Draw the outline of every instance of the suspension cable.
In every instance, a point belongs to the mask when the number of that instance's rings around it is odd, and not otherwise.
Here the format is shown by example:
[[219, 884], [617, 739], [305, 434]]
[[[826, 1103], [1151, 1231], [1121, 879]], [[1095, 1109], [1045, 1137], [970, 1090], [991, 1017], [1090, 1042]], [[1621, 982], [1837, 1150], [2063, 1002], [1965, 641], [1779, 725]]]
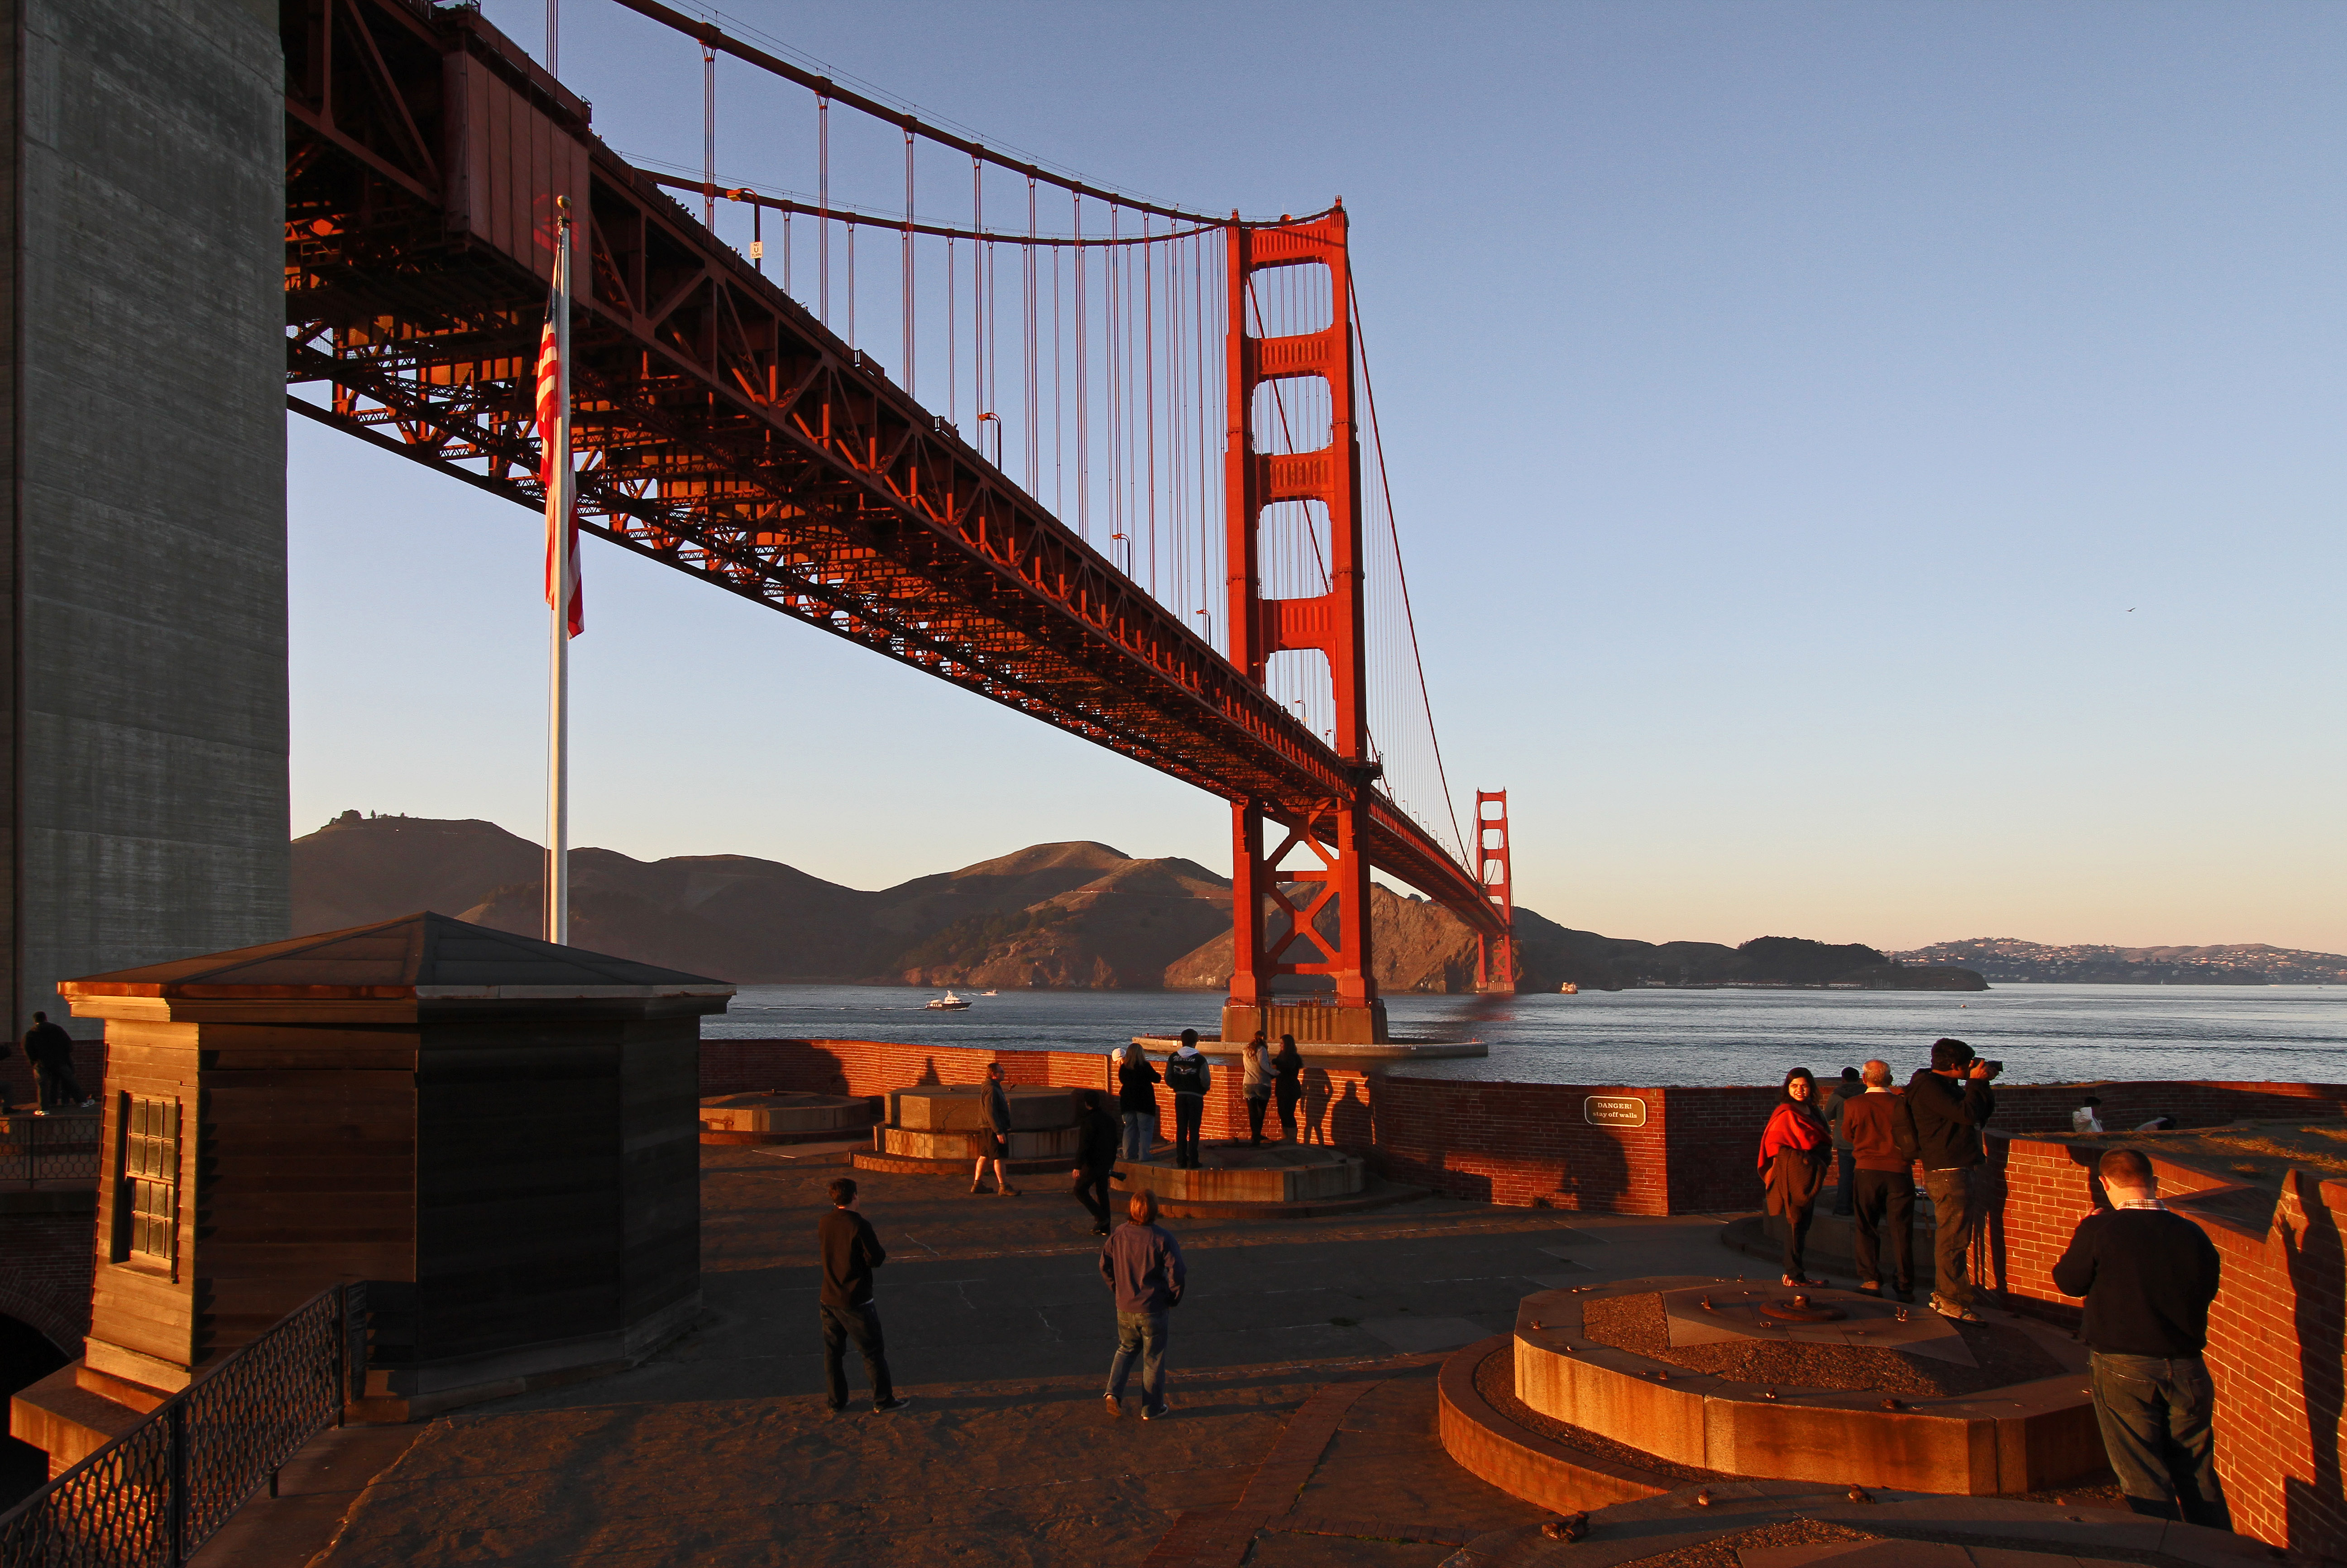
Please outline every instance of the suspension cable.
[[731, 36], [714, 25], [690, 16], [655, 0], [615, 0], [616, 4], [700, 41], [707, 48], [723, 52], [912, 134], [1064, 190], [1173, 220], [1208, 224], [1228, 221], [1213, 215], [1141, 200], [1051, 172], [1031, 162], [1013, 159], [853, 91], [842, 89], [831, 78], [794, 66], [765, 51]]

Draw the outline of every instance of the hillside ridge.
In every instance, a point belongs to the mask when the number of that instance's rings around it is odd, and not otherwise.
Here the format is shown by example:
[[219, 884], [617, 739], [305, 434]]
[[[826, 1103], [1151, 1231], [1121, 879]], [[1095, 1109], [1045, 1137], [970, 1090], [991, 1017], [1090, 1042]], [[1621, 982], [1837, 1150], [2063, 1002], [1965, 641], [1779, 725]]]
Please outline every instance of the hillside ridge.
[[[646, 862], [601, 847], [571, 852], [571, 940], [584, 948], [741, 983], [857, 982], [984, 989], [1163, 989], [1220, 990], [1229, 984], [1229, 878], [1182, 857], [1137, 858], [1094, 840], [1040, 844], [874, 891], [846, 887], [773, 860], [734, 854], [678, 856]], [[487, 821], [345, 814], [292, 843], [293, 918], [297, 931], [333, 929], [431, 909], [503, 930], [536, 935], [541, 922], [543, 848]], [[1980, 989], [1980, 978], [1961, 967], [1895, 963], [1875, 948], [1766, 936], [1736, 947], [1697, 942], [1651, 943], [1571, 929], [1522, 907], [1516, 910], [1522, 989], [1552, 991], [1567, 983], [1592, 989], [1657, 985], [1834, 985], [1884, 989]], [[1473, 987], [1476, 938], [1443, 907], [1373, 884], [1375, 979], [1385, 992], [1462, 992]], [[1307, 958], [1310, 943], [1297, 937], [1289, 958]]]

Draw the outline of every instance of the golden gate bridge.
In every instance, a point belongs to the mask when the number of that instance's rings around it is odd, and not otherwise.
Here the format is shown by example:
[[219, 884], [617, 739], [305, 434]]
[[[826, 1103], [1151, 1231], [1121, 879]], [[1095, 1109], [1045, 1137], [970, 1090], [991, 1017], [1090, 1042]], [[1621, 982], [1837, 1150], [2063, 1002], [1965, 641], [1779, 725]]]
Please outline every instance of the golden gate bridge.
[[[1481, 792], [1462, 835], [1437, 742], [1401, 559], [1341, 203], [1304, 217], [1205, 213], [1107, 190], [944, 128], [655, 0], [611, 0], [675, 32], [703, 65], [703, 165], [698, 174], [625, 159], [591, 129], [589, 105], [471, 6], [412, 0], [288, 0], [281, 11], [286, 54], [287, 403], [293, 411], [540, 511], [533, 376], [562, 209], [575, 215], [571, 425], [582, 526], [598, 536], [1217, 794], [1233, 810], [1235, 958], [1225, 1036], [1258, 1026], [1277, 976], [1326, 976], [1337, 1006], [1314, 1011], [1327, 1040], [1382, 1040], [1368, 907], [1372, 866], [1451, 908], [1479, 938], [1479, 986], [1514, 989], [1505, 793]], [[720, 182], [716, 62], [723, 54], [801, 100], [806, 190]]]

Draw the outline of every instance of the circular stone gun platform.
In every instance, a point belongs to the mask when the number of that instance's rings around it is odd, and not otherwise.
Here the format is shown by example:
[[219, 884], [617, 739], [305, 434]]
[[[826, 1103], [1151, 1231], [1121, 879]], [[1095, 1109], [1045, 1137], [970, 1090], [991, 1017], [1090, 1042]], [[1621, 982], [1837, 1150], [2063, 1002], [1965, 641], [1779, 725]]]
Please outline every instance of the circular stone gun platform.
[[[917, 1085], [887, 1093], [887, 1123], [874, 1128], [874, 1148], [853, 1155], [856, 1168], [905, 1173], [942, 1173], [969, 1171], [979, 1154], [987, 1126], [980, 1085]], [[1014, 1173], [1032, 1173], [1071, 1168], [1081, 1145], [1081, 1091], [1071, 1087], [1006, 1085], [1012, 1128], [1007, 1136], [1006, 1168]]]
[[871, 1098], [777, 1091], [753, 1091], [702, 1098], [699, 1104], [702, 1144], [767, 1144], [833, 1141], [862, 1137], [875, 1122], [876, 1109]]
[[[1984, 1376], [1965, 1337], [1937, 1314], [1854, 1292], [1810, 1288], [1798, 1307], [1789, 1289], [1676, 1276], [1525, 1296], [1512, 1341], [1468, 1348], [1455, 1360], [1512, 1353], [1514, 1396], [1533, 1416], [1652, 1458], [1656, 1468], [1591, 1460], [1565, 1441], [1522, 1425], [1475, 1394], [1473, 1366], [1444, 1371], [1441, 1427], [1445, 1447], [1464, 1468], [1515, 1493], [1550, 1506], [1588, 1506], [1668, 1491], [1687, 1471], [1982, 1496], [2034, 1491], [2097, 1474], [2106, 1465], [2079, 1348], [2054, 1330], [2017, 1318], [2004, 1319], [2055, 1364], [2078, 1369], [1942, 1397], [1901, 1397], [1851, 1385], [1850, 1349], [1888, 1350], [1948, 1364], [1951, 1381], [1978, 1384]], [[1594, 1340], [1588, 1307], [1634, 1298], [1660, 1302], [1669, 1349], [1767, 1344], [1769, 1364], [1794, 1372], [1769, 1385], [1693, 1370], [1682, 1363]], [[1815, 1364], [1812, 1387], [1795, 1380], [1804, 1363]]]
[[1257, 1146], [1233, 1142], [1201, 1143], [1199, 1169], [1184, 1169], [1173, 1163], [1170, 1148], [1148, 1161], [1121, 1161], [1114, 1178], [1127, 1194], [1145, 1190], [1157, 1194], [1161, 1213], [1173, 1217], [1304, 1217], [1372, 1208], [1424, 1195], [1424, 1189], [1373, 1181], [1361, 1159], [1325, 1146], [1277, 1143]]

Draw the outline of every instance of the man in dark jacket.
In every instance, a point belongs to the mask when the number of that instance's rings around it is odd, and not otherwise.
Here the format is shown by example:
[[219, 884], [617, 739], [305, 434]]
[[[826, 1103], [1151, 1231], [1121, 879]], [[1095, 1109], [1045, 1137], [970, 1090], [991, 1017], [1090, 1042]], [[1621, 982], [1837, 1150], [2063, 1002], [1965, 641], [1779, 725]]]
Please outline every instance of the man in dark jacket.
[[895, 1395], [879, 1318], [873, 1299], [872, 1271], [886, 1262], [886, 1255], [869, 1222], [854, 1209], [857, 1185], [851, 1178], [836, 1178], [827, 1187], [834, 1207], [817, 1224], [823, 1274], [819, 1300], [829, 1409], [835, 1414], [846, 1407], [848, 1394], [843, 1365], [846, 1343], [853, 1338], [860, 1353], [872, 1390], [876, 1414], [902, 1409], [911, 1401]]
[[2213, 1458], [2213, 1385], [2204, 1362], [2209, 1308], [2219, 1286], [2219, 1255], [2199, 1226], [2165, 1209], [2149, 1160], [2132, 1149], [2112, 1149], [2102, 1155], [2097, 1170], [2110, 1204], [2086, 1215], [2052, 1273], [2057, 1289], [2086, 1300], [2082, 1337], [2090, 1348], [2091, 1386], [2102, 1439], [2129, 1507], [2136, 1512], [2223, 1530], [2232, 1528]]
[[1860, 1292], [1881, 1293], [1881, 1242], [1886, 1228], [1891, 1240], [1893, 1264], [1893, 1295], [1903, 1303], [1913, 1299], [1912, 1225], [1915, 1190], [1911, 1172], [1918, 1146], [1907, 1100], [1893, 1090], [1889, 1064], [1876, 1059], [1864, 1063], [1863, 1091], [1841, 1102], [1838, 1125], [1849, 1141], [1855, 1163], [1855, 1260]]
[[1154, 1193], [1145, 1190], [1133, 1194], [1128, 1204], [1129, 1224], [1117, 1229], [1102, 1249], [1099, 1270], [1114, 1292], [1118, 1340], [1105, 1395], [1111, 1416], [1122, 1415], [1121, 1400], [1135, 1358], [1141, 1359], [1143, 1420], [1158, 1419], [1169, 1412], [1165, 1392], [1165, 1355], [1168, 1337], [1167, 1312], [1180, 1302], [1186, 1284], [1186, 1269], [1176, 1238], [1156, 1224], [1157, 1202]]
[[1084, 1093], [1085, 1111], [1080, 1125], [1078, 1161], [1072, 1172], [1075, 1195], [1093, 1217], [1092, 1234], [1104, 1236], [1110, 1235], [1108, 1183], [1119, 1153], [1120, 1128], [1102, 1105], [1103, 1091], [1088, 1090]]
[[24, 1038], [25, 1055], [35, 1074], [36, 1088], [36, 1115], [45, 1115], [51, 1110], [95, 1103], [86, 1098], [73, 1073], [71, 1060], [73, 1040], [63, 1028], [48, 1020], [46, 1012], [36, 1011], [33, 1016], [35, 1021]]
[[998, 1195], [1020, 1195], [1019, 1191], [1007, 1185], [1007, 1143], [1011, 1131], [1011, 1118], [1001, 1062], [989, 1062], [981, 1091], [985, 1129], [979, 1135], [979, 1149], [970, 1191], [973, 1195], [983, 1191], [982, 1183], [991, 1163]]
[[1840, 1081], [1826, 1098], [1821, 1112], [1835, 1148], [1837, 1184], [1832, 1213], [1839, 1217], [1853, 1214], [1856, 1188], [1856, 1165], [1852, 1144], [1841, 1122], [1844, 1105], [1866, 1092], [1859, 1068], [1845, 1067], [1840, 1073]]
[[1200, 1140], [1204, 1098], [1210, 1088], [1211, 1075], [1206, 1060], [1197, 1048], [1197, 1033], [1193, 1029], [1182, 1031], [1180, 1048], [1165, 1065], [1164, 1081], [1174, 1097], [1176, 1163], [1178, 1168], [1197, 1169], [1201, 1167]]
[[1973, 1307], [1979, 1295], [1967, 1272], [1969, 1249], [1978, 1220], [1976, 1173], [1984, 1157], [1982, 1130], [1995, 1110], [1988, 1070], [1964, 1041], [1942, 1037], [1932, 1047], [1932, 1066], [1912, 1075], [1906, 1094], [1935, 1218], [1935, 1288], [1929, 1305], [1945, 1317], [1979, 1322]]

